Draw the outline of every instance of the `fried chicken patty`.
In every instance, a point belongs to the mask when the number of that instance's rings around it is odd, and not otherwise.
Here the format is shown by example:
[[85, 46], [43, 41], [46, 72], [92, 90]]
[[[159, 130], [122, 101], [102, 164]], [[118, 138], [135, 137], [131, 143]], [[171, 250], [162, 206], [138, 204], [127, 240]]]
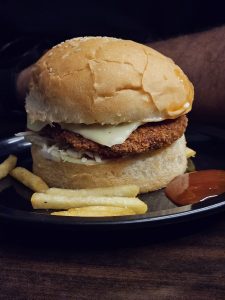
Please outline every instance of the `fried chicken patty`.
[[178, 118], [173, 120], [166, 120], [161, 122], [147, 123], [139, 127], [134, 131], [130, 135], [122, 144], [117, 144], [110, 147], [104, 146], [97, 143], [93, 141], [87, 139], [78, 134], [65, 130], [61, 129], [59, 125], [55, 125], [54, 127], [47, 126], [42, 130], [41, 134], [55, 140], [55, 141], [71, 147], [76, 151], [88, 151], [93, 153], [97, 153], [100, 157], [105, 158], [115, 158], [130, 154], [144, 153], [152, 150], [156, 150], [162, 148], [171, 144], [175, 141], [182, 136], [187, 126], [187, 116], [182, 116]]

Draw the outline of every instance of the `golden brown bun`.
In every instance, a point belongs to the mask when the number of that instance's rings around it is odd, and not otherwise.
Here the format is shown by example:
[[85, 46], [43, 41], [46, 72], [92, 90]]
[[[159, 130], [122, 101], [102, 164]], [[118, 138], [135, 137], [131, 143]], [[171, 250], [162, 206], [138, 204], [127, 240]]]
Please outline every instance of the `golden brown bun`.
[[79, 164], [64, 162], [57, 162], [44, 158], [42, 155], [40, 146], [32, 145], [33, 169], [34, 173], [38, 175], [51, 187], [57, 187], [73, 189], [102, 187], [123, 185], [126, 184], [135, 184], [139, 186], [141, 192], [146, 192], [156, 190], [166, 186], [174, 177], [185, 172], [187, 164], [187, 161], [185, 151], [186, 142], [183, 136], [171, 145], [163, 149], [146, 154], [138, 155], [124, 159], [117, 159], [111, 160], [106, 163], [91, 165]]
[[58, 45], [47, 52], [35, 65], [33, 72], [29, 94], [26, 100], [26, 109], [31, 121], [39, 120], [50, 122], [85, 123], [117, 124], [122, 122], [149, 121], [158, 121], [171, 118], [175, 118], [190, 111], [193, 99], [193, 86], [180, 68], [170, 59], [149, 47], [130, 41], [104, 37], [85, 37], [72, 39]]

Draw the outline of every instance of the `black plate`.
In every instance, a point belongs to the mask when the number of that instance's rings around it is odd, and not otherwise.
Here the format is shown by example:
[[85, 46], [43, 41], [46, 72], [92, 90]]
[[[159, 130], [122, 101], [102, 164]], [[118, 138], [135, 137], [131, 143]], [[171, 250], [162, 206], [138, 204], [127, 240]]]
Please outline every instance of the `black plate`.
[[[141, 197], [148, 205], [150, 211], [143, 215], [121, 217], [93, 218], [63, 217], [52, 216], [46, 211], [34, 211], [31, 206], [30, 199], [32, 192], [8, 176], [0, 182], [0, 220], [10, 223], [24, 223], [37, 226], [56, 225], [76, 230], [108, 230], [127, 229], [143, 227], [154, 227], [183, 222], [187, 222], [225, 210], [225, 199], [224, 194], [218, 197], [206, 200], [197, 204], [178, 207], [169, 200], [165, 195], [163, 190], [141, 195]], [[197, 155], [194, 160], [197, 170], [206, 169], [225, 169], [225, 130], [208, 126], [196, 126], [189, 129], [187, 135], [188, 145], [197, 151]], [[20, 137], [13, 137], [0, 141], [0, 156], [1, 162], [9, 154], [14, 153], [19, 157], [18, 165], [31, 168], [30, 144], [26, 142]]]

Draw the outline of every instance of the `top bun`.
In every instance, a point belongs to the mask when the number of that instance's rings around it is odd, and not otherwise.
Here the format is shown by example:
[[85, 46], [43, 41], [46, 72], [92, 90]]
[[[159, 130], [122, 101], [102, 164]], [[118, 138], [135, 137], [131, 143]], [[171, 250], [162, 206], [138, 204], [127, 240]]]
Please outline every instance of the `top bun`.
[[37, 120], [49, 122], [81, 123], [90, 124], [96, 123], [105, 124], [117, 124], [125, 122], [152, 122], [175, 118], [191, 110], [194, 91], [191, 83], [181, 69], [170, 59], [151, 48], [132, 41], [105, 37], [86, 37], [82, 38], [75, 38], [64, 42], [52, 48], [35, 64], [33, 71], [29, 94], [26, 100], [26, 109], [31, 123]]

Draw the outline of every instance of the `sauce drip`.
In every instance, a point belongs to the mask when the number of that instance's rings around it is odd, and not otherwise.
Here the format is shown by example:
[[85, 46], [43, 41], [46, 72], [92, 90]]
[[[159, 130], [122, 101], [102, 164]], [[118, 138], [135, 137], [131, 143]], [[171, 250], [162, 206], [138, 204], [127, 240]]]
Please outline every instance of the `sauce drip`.
[[186, 205], [196, 203], [204, 200], [212, 196], [216, 196], [221, 194], [225, 192], [225, 170], [202, 170], [204, 171], [199, 171], [188, 173], [178, 176], [171, 181], [168, 185], [165, 190], [167, 197], [177, 205]]

